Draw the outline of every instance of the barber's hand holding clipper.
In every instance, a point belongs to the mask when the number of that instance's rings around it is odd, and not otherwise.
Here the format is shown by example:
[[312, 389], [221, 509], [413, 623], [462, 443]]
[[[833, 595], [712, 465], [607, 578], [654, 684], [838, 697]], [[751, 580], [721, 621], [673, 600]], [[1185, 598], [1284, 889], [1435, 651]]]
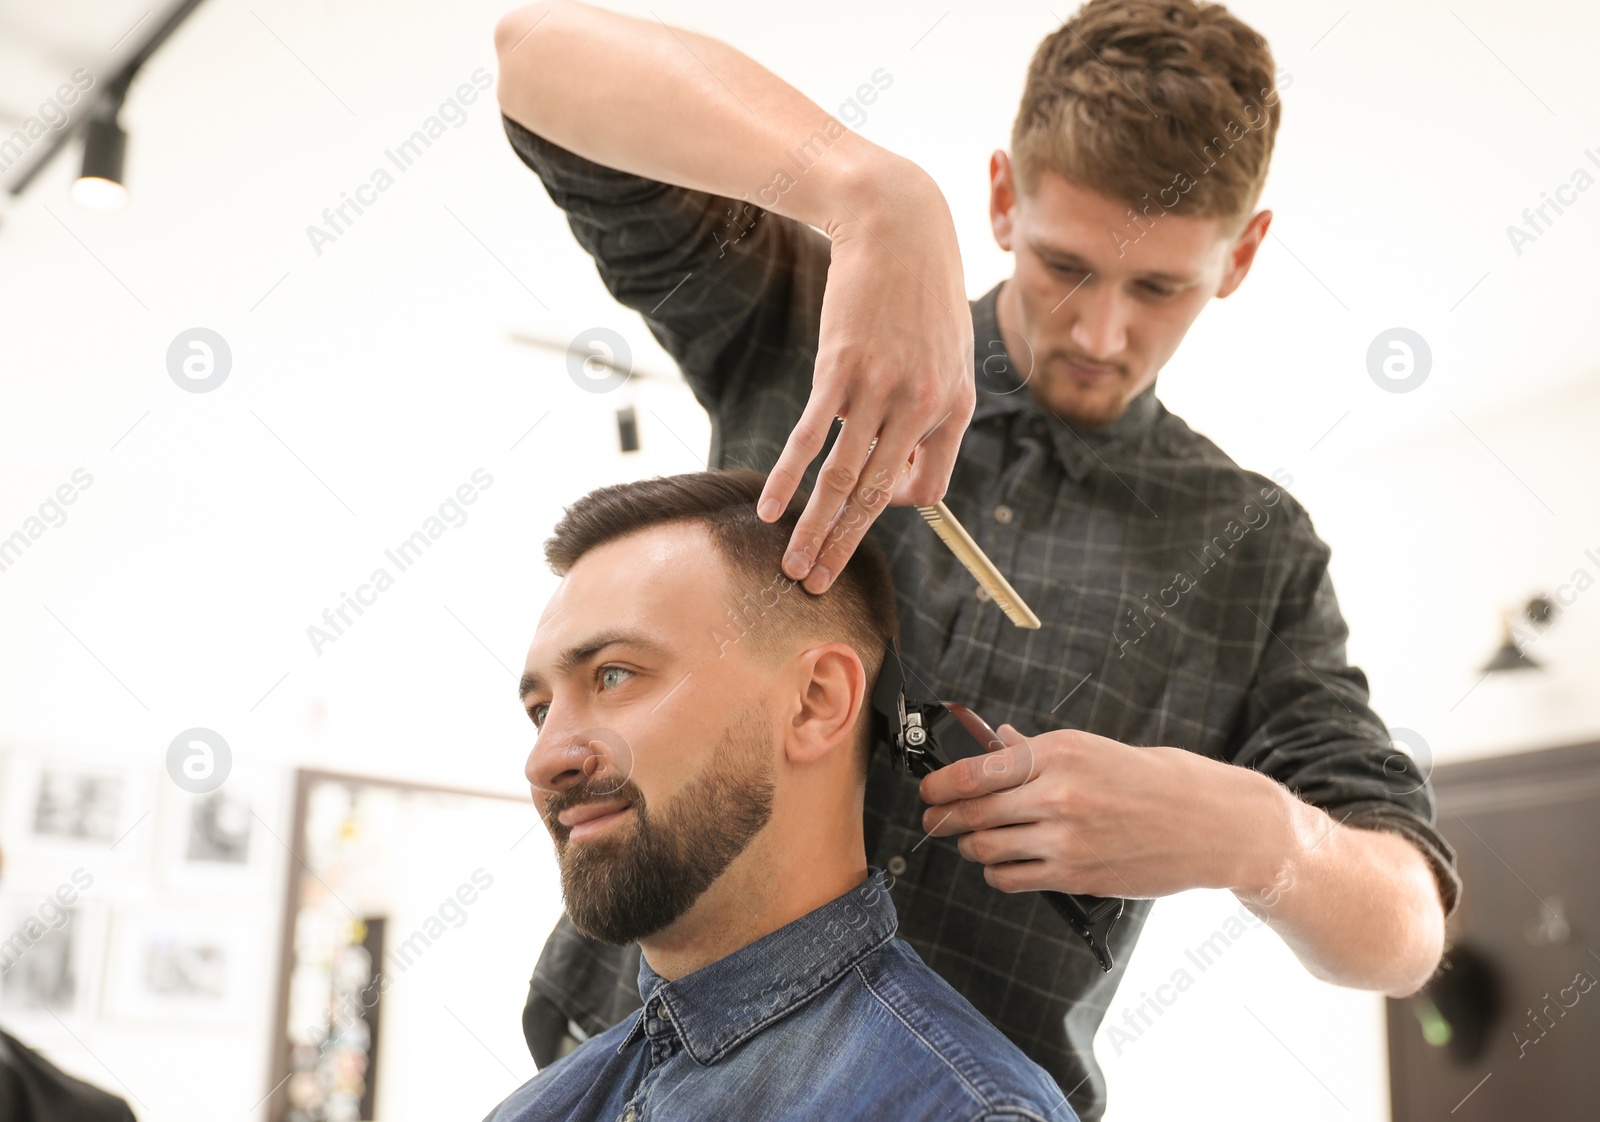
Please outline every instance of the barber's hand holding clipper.
[[1055, 730], [1026, 738], [1008, 723], [996, 729], [1001, 743], [986, 755], [958, 760], [921, 779], [920, 796], [930, 804], [922, 824], [932, 836], [958, 836], [958, 849], [966, 859], [983, 864], [987, 883], [1008, 893], [1041, 890], [1124, 898], [1155, 897], [1197, 887], [1229, 888], [1270, 907], [1284, 874], [1272, 857], [1290, 850], [1288, 843], [1262, 835], [1264, 821], [1285, 834], [1293, 828], [1277, 783], [1260, 773], [1169, 747], [1135, 747], [1077, 730]]

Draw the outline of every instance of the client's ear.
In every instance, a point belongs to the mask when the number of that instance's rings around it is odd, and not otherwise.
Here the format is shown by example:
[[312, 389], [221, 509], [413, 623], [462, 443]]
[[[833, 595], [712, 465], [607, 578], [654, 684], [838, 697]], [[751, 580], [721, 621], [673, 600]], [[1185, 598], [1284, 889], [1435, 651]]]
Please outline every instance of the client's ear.
[[795, 688], [795, 706], [785, 741], [786, 758], [792, 764], [807, 764], [824, 760], [831, 753], [842, 752], [853, 760], [858, 717], [867, 701], [867, 686], [864, 668], [854, 649], [844, 642], [831, 642], [806, 650], [797, 659], [793, 684]]

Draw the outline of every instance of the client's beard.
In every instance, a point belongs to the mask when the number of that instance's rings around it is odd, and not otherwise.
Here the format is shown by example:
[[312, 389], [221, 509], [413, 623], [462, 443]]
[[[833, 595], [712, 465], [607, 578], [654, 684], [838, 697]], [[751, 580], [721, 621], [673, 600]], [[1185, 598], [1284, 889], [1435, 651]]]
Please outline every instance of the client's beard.
[[[666, 928], [689, 910], [770, 819], [774, 791], [770, 733], [746, 710], [727, 730], [706, 766], [652, 818], [640, 789], [629, 779], [619, 784], [606, 774], [586, 779], [549, 797], [541, 811], [555, 843], [567, 912], [575, 927], [588, 937], [613, 945], [627, 944]], [[631, 803], [635, 818], [622, 835], [569, 844], [570, 830], [556, 818], [564, 810], [593, 801], [623, 797]]]

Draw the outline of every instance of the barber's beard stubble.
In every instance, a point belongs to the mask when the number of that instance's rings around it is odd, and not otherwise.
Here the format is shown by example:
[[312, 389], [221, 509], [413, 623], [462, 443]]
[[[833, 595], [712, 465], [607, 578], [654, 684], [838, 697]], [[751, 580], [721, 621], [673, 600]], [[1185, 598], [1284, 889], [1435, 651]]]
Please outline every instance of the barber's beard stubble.
[[1133, 399], [1127, 395], [1131, 380], [1126, 368], [1118, 367], [1118, 377], [1086, 388], [1077, 382], [1065, 365], [1069, 359], [1065, 354], [1053, 355], [1042, 361], [1038, 379], [1041, 386], [1035, 397], [1043, 407], [1076, 429], [1091, 430], [1111, 424], [1122, 417]]
[[[745, 849], [770, 818], [774, 792], [769, 731], [748, 710], [730, 725], [703, 770], [654, 812], [630, 778], [620, 783], [604, 773], [550, 796], [542, 811], [555, 843], [566, 909], [575, 927], [586, 936], [608, 944], [623, 945], [658, 932], [681, 917]], [[561, 812], [587, 802], [627, 798], [634, 815], [619, 836], [603, 836], [574, 844], [569, 841], [570, 830], [556, 819]]]

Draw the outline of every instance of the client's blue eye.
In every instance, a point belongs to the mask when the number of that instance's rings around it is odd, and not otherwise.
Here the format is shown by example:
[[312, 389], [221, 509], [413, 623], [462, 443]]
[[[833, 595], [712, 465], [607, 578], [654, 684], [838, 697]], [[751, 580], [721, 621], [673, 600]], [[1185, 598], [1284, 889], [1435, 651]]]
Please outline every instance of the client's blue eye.
[[605, 666], [600, 669], [599, 674], [600, 680], [604, 683], [609, 675], [616, 673], [632, 675], [633, 671], [617, 666]]

